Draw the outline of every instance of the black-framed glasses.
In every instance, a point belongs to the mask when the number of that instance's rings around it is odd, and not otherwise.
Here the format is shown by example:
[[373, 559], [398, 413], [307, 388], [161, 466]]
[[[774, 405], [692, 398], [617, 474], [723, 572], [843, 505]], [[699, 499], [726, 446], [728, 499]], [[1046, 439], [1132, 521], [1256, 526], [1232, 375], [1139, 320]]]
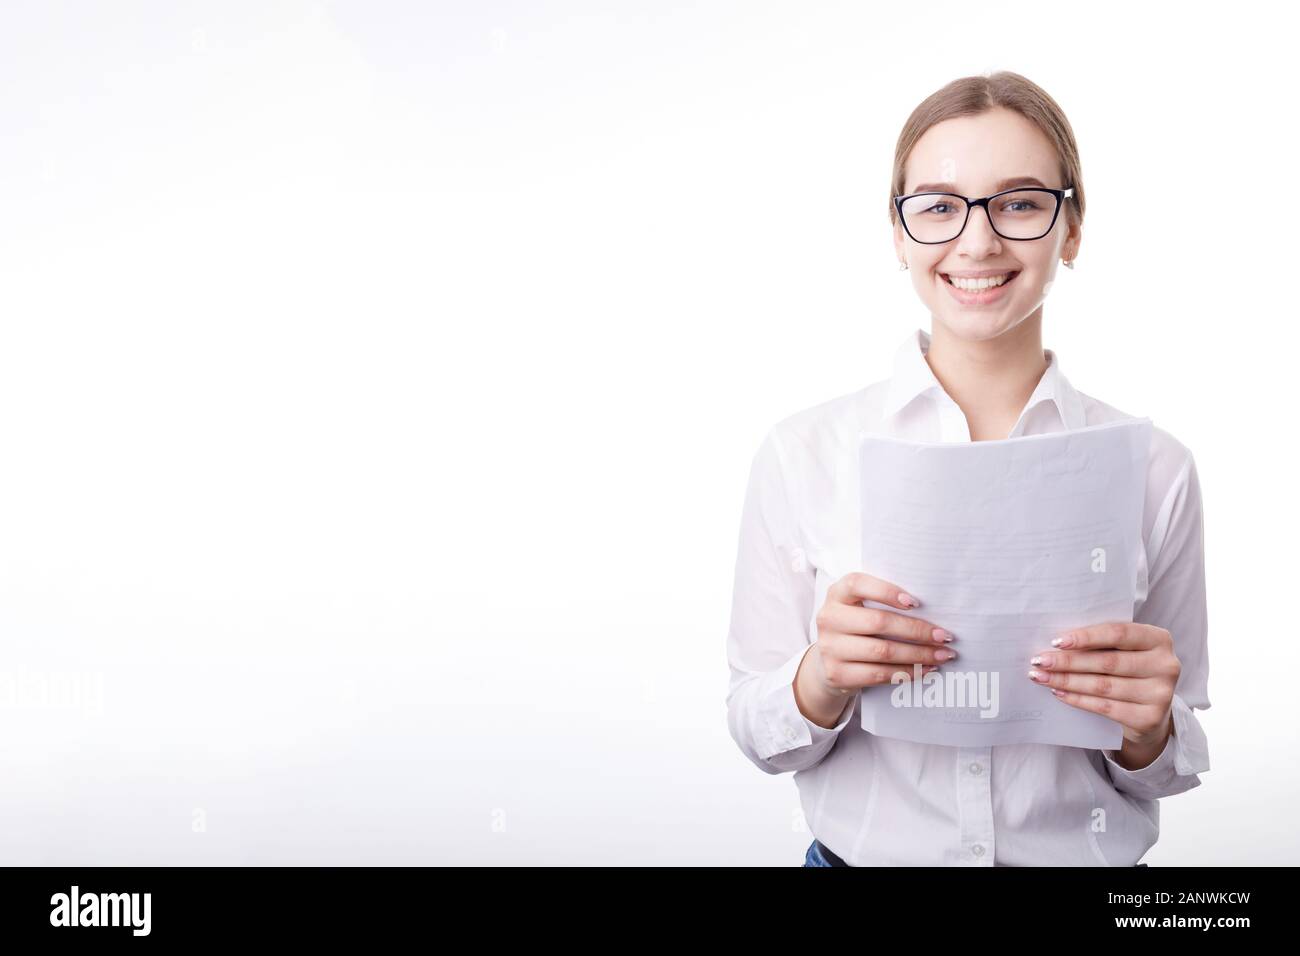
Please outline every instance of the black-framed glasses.
[[893, 197], [898, 214], [909, 237], [918, 243], [937, 244], [951, 241], [959, 236], [966, 226], [972, 207], [980, 206], [984, 208], [994, 232], [1003, 238], [1018, 241], [1027, 241], [1042, 238], [1052, 230], [1064, 199], [1074, 196], [1073, 185], [1060, 189], [1041, 187], [1023, 187], [1006, 190], [988, 197], [973, 199], [956, 194], [940, 192], [925, 192]]

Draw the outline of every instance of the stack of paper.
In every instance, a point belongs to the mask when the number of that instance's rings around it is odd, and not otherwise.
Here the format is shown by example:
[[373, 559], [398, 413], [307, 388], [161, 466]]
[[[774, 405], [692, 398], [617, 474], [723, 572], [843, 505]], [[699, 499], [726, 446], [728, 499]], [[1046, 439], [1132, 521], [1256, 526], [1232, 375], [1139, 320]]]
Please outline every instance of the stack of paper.
[[972, 746], [1035, 742], [1098, 749], [1120, 747], [1123, 730], [1114, 720], [1068, 705], [1026, 676], [1033, 654], [1051, 649], [1050, 640], [1066, 629], [1133, 618], [1152, 422], [1146, 417], [1050, 434], [982, 442], [928, 443], [864, 434], [861, 439], [862, 570], [918, 596], [922, 606], [907, 612], [868, 600], [864, 604], [923, 619], [953, 632], [956, 657], [919, 681], [865, 688], [861, 696], [862, 728], [874, 734], [927, 743]]

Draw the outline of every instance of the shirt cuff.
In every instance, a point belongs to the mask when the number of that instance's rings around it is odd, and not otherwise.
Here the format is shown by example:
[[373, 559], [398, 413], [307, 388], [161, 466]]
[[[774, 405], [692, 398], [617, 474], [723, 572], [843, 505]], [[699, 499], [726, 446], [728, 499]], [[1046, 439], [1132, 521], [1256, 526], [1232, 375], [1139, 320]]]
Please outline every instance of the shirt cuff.
[[1171, 706], [1174, 728], [1159, 756], [1146, 767], [1128, 770], [1117, 762], [1118, 750], [1102, 750], [1107, 770], [1116, 789], [1139, 798], [1154, 799], [1187, 791], [1201, 785], [1197, 773], [1209, 770], [1208, 748], [1205, 734], [1193, 711], [1176, 693]]
[[811, 721], [799, 710], [794, 692], [794, 681], [802, 660], [814, 645], [810, 644], [780, 667], [763, 678], [765, 684], [759, 695], [760, 726], [766, 736], [765, 745], [760, 754], [764, 759], [800, 748], [820, 745], [828, 747], [830, 742], [847, 726], [856, 708], [851, 695], [845, 699], [845, 710], [838, 723], [832, 728], [825, 728]]

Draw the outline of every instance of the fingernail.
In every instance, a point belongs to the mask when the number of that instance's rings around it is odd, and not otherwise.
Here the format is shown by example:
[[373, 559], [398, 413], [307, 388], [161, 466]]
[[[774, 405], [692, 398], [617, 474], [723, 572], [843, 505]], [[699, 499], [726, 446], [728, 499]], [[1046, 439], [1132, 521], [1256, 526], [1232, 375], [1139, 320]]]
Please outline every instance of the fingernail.
[[1052, 691], [1053, 694], [1058, 697], [1063, 697], [1065, 693], [1058, 689], [1053, 688]]
[[1070, 647], [1073, 643], [1073, 634], [1065, 634], [1053, 639], [1051, 642], [1052, 646], [1060, 648], [1061, 647]]
[[946, 649], [941, 649], [935, 652], [935, 658], [940, 661], [944, 661], [949, 660], [956, 656], [954, 651], [944, 648]]
[[949, 632], [942, 628], [935, 628], [932, 632], [932, 637], [935, 642], [949, 642], [953, 640], [953, 635]]
[[1038, 666], [1046, 666], [1043, 659], [1041, 655], [1035, 656], [1031, 659], [1031, 664]]
[[1028, 671], [1028, 676], [1035, 681], [1041, 682], [1046, 680], [1046, 676], [1043, 672], [1032, 669]]
[[907, 607], [915, 607], [919, 605], [918, 600], [906, 593], [900, 592], [899, 597], [899, 603]]

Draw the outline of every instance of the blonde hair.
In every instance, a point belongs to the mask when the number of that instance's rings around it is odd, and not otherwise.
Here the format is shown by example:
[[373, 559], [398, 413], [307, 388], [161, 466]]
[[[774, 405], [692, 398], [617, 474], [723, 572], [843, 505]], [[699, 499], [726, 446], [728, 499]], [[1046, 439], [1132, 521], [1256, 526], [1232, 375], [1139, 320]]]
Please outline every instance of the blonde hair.
[[1044, 90], [1022, 75], [1006, 70], [986, 75], [969, 76], [954, 80], [930, 95], [915, 108], [904, 125], [896, 145], [889, 205], [890, 223], [896, 225], [897, 217], [893, 197], [904, 193], [906, 163], [916, 143], [927, 130], [938, 123], [954, 117], [978, 115], [997, 107], [1005, 107], [1025, 117], [1045, 134], [1057, 152], [1062, 186], [1074, 186], [1073, 196], [1065, 200], [1062, 210], [1069, 225], [1081, 223], [1085, 208], [1085, 198], [1078, 147], [1071, 127], [1062, 109]]

